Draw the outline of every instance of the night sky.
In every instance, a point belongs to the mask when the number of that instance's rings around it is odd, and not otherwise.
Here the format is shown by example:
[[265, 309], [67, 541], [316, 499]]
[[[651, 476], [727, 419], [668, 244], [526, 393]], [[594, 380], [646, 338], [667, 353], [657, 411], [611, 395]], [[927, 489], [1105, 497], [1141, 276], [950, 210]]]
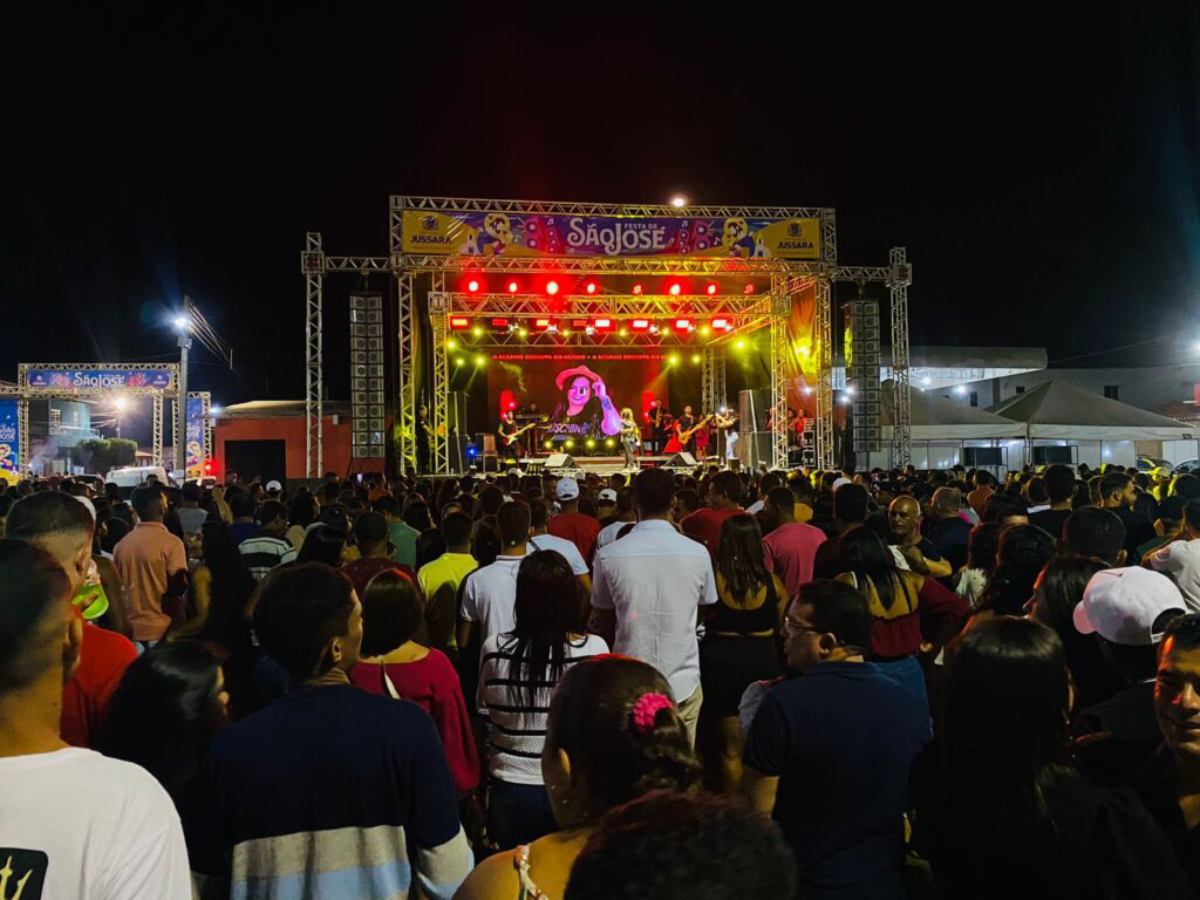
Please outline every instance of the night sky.
[[[0, 220], [0, 378], [14, 378], [18, 361], [167, 360], [174, 355], [164, 313], [186, 291], [235, 349], [235, 373], [201, 350], [193, 354], [192, 388], [212, 389], [218, 402], [303, 395], [303, 285], [297, 262], [305, 230], [322, 230], [328, 252], [385, 254], [388, 193], [658, 203], [680, 190], [696, 202], [836, 206], [842, 263], [882, 264], [891, 245], [906, 245], [916, 274], [910, 295], [913, 344], [1045, 345], [1052, 361], [1088, 353], [1073, 364], [1146, 364], [1181, 360], [1200, 336], [1200, 223], [1198, 217], [1200, 18], [1193, 3], [1126, 4], [1117, 19], [1006, 4], [991, 22], [973, 10], [957, 20], [930, 12], [820, 20], [810, 12], [791, 20], [750, 4], [701, 14], [693, 3], [647, 16], [654, 4], [615, 5], [585, 20], [572, 3], [540, 20], [517, 13], [523, 4], [452, 4], [453, 12], [415, 12], [423, 4], [328, 4], [321, 12], [257, 11], [240, 4], [167, 4], [118, 15], [54, 7], [55, 18], [24, 22], [5, 12], [4, 208]], [[339, 306], [353, 279], [327, 281], [327, 320], [337, 333], [326, 369], [333, 396], [345, 396], [345, 318]]]

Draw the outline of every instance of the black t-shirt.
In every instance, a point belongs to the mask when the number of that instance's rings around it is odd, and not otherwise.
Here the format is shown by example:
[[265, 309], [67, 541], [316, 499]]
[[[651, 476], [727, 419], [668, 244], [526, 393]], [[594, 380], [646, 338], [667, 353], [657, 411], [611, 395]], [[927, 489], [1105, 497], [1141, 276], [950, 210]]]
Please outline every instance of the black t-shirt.
[[1152, 521], [1145, 515], [1124, 507], [1118, 507], [1111, 510], [1120, 518], [1126, 530], [1126, 537], [1124, 547], [1128, 553], [1129, 557], [1127, 564], [1137, 565], [1141, 560], [1136, 559], [1137, 547], [1155, 536]]
[[904, 897], [901, 867], [903, 843], [902, 816], [907, 804], [909, 767], [929, 736], [929, 720], [926, 705], [872, 664], [826, 662], [773, 688], [754, 717], [744, 752], [744, 764], [765, 775], [780, 777], [773, 816], [796, 856], [801, 896]]
[[1057, 540], [1061, 538], [1063, 526], [1066, 520], [1072, 513], [1071, 509], [1061, 510], [1046, 509], [1030, 515], [1029, 520], [1031, 524], [1043, 529]]

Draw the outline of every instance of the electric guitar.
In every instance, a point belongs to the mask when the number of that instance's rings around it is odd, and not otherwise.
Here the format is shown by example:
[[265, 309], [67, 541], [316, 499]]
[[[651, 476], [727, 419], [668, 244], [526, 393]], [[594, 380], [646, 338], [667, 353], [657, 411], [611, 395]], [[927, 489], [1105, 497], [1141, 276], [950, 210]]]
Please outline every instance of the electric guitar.
[[700, 420], [691, 428], [686, 430], [677, 428], [676, 435], [678, 440], [682, 445], [686, 445], [694, 434], [702, 428], [713, 416], [707, 416]]
[[529, 423], [519, 428], [514, 432], [510, 434], [502, 436], [506, 447], [512, 446], [521, 435], [526, 431], [534, 427], [539, 423], [530, 421]]

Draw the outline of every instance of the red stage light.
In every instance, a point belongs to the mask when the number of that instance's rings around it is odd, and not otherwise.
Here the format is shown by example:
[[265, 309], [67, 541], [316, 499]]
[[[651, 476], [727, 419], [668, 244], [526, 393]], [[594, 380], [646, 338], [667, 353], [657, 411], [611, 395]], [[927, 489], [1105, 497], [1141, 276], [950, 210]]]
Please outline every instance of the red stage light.
[[744, 293], [748, 295], [755, 293], [755, 287], [753, 283], [747, 283], [744, 288]]
[[519, 283], [515, 280], [510, 280], [507, 285], [508, 292], [513, 294], [517, 293], [520, 287]]
[[586, 282], [585, 287], [586, 292], [590, 295], [597, 293], [597, 284], [593, 281], [590, 280]]
[[499, 329], [506, 329], [509, 325], [509, 320], [506, 318], [491, 318], [491, 327]]
[[478, 279], [472, 279], [467, 282], [467, 288], [468, 292], [473, 293], [477, 293], [480, 289], [481, 285]]
[[450, 320], [450, 327], [455, 330], [460, 330], [470, 328], [470, 320], [465, 317], [452, 317]]
[[681, 294], [682, 288], [681, 284], [678, 282], [671, 282], [668, 288], [668, 293], [673, 296], [677, 296]]
[[707, 295], [714, 295], [717, 293], [718, 287], [717, 283], [709, 282], [706, 288]]
[[732, 327], [728, 319], [722, 318], [714, 318], [712, 322], [712, 328], [717, 329], [728, 330]]
[[543, 318], [541, 319], [536, 319], [534, 324], [536, 328], [543, 329], [549, 328], [551, 324], [551, 320]]
[[594, 322], [594, 327], [598, 330], [606, 330], [612, 327], [611, 319], [607, 318], [597, 318]]
[[547, 294], [551, 296], [555, 296], [559, 293], [560, 287], [557, 281], [551, 280], [546, 283], [545, 289]]
[[649, 329], [650, 325], [649, 321], [646, 319], [634, 319], [631, 323], [631, 329], [638, 331], [644, 331]]
[[688, 319], [677, 319], [674, 323], [674, 329], [682, 331], [690, 331], [693, 327], [693, 323]]
[[635, 295], [641, 295], [643, 292], [643, 286], [639, 283], [635, 283], [632, 288], [632, 293]]

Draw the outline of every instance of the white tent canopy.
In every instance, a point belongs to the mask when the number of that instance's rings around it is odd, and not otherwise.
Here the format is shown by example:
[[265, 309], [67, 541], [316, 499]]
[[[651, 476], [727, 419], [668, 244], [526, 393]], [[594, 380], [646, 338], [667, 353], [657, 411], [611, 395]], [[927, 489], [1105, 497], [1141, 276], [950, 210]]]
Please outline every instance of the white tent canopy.
[[[1024, 437], [1025, 431], [1024, 425], [985, 410], [959, 404], [931, 393], [926, 393], [914, 388], [911, 392], [911, 438], [915, 441], [961, 441]], [[882, 436], [884, 440], [891, 440], [894, 417], [893, 380], [882, 382]]]
[[1064, 382], [1051, 380], [989, 408], [990, 412], [1020, 424], [1019, 433], [1031, 439], [1051, 439], [1085, 441], [1148, 441], [1191, 440], [1197, 437], [1196, 431], [1189, 425], [1087, 391]]

